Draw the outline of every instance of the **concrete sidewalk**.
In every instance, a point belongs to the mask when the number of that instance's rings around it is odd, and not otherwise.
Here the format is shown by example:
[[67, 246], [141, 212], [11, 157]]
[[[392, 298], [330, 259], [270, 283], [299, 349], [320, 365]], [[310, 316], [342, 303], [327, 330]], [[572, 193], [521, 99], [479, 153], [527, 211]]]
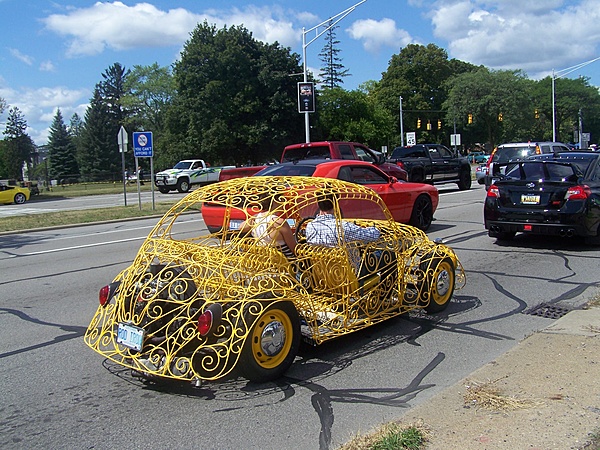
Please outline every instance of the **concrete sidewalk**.
[[[424, 404], [416, 406], [399, 419], [401, 423], [423, 423], [430, 432], [427, 449], [491, 450], [496, 449], [586, 449], [592, 435], [600, 438], [600, 308], [596, 308], [571, 311], [547, 328], [526, 338], [515, 347], [494, 361], [482, 367], [460, 382], [440, 393]], [[473, 393], [473, 387], [484, 383], [497, 389], [501, 399], [507, 399], [506, 408], [486, 409], [476, 400], [465, 403], [465, 394]]]

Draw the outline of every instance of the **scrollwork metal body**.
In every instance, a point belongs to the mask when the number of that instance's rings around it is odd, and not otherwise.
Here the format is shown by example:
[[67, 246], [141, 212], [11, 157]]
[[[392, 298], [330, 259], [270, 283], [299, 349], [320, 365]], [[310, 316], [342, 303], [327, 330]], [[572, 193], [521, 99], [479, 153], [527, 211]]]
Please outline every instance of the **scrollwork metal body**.
[[[453, 250], [446, 246], [432, 242], [420, 229], [394, 222], [384, 203], [374, 191], [362, 186], [336, 180], [302, 177], [251, 177], [231, 180], [197, 189], [180, 201], [158, 222], [141, 247], [133, 263], [115, 278], [118, 287], [108, 303], [99, 307], [85, 334], [85, 344], [108, 359], [148, 376], [185, 380], [214, 380], [226, 376], [235, 368], [245, 347], [245, 342], [256, 322], [269, 307], [280, 302], [292, 302], [300, 318], [299, 329], [293, 331], [314, 345], [353, 332], [416, 308], [427, 308], [433, 299], [443, 308], [453, 292], [446, 295], [449, 285], [444, 283], [451, 271], [451, 291], [465, 283], [464, 271]], [[313, 217], [317, 210], [316, 202], [323, 194], [335, 198], [335, 214], [359, 225], [377, 227], [381, 233], [381, 239], [370, 243], [342, 242], [336, 247], [315, 246], [301, 241], [296, 245], [296, 259], [288, 260], [276, 244], [232, 229], [233, 217], [256, 215], [261, 209], [261, 201], [266, 195], [279, 198], [271, 212], [288, 220], [293, 227], [306, 217]], [[223, 218], [221, 231], [212, 234], [199, 228], [197, 233], [180, 234], [181, 222], [200, 218], [200, 214], [216, 214]], [[199, 331], [198, 321], [211, 305], [217, 304], [222, 312], [214, 329], [204, 337]], [[133, 327], [143, 333], [141, 349], [134, 349], [119, 341], [119, 324]], [[361, 255], [358, 267], [350, 259], [351, 252]], [[437, 268], [444, 260], [450, 269], [442, 273]], [[431, 294], [435, 282], [440, 288], [438, 293]]]

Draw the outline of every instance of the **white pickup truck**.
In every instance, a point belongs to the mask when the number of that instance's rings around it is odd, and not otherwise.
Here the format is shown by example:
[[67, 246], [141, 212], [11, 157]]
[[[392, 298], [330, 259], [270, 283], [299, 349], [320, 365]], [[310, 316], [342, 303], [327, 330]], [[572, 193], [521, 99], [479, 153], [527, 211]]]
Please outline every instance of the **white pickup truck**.
[[219, 174], [222, 168], [233, 168], [236, 166], [216, 167], [210, 167], [202, 160], [183, 160], [177, 163], [172, 169], [168, 169], [160, 172], [155, 175], [155, 184], [161, 193], [167, 193], [172, 190], [176, 190], [182, 193], [188, 192], [191, 186], [195, 184], [203, 185], [219, 181]]

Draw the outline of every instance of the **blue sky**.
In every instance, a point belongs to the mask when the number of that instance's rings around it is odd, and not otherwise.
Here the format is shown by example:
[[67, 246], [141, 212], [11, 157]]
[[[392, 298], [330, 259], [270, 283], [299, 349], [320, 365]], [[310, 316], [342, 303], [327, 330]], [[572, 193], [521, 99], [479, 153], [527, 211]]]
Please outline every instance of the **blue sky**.
[[[150, 0], [146, 2], [124, 1], [0, 0], [0, 97], [23, 112], [29, 126], [28, 133], [39, 146], [47, 143], [48, 129], [58, 107], [67, 123], [74, 112], [83, 117], [94, 87], [108, 67], [117, 61], [127, 68], [156, 63], [166, 67], [174, 62], [196, 24], [205, 20], [220, 27], [243, 24], [257, 39], [267, 42], [277, 41], [302, 55], [302, 27], [308, 30], [356, 4], [359, 0], [327, 2], [320, 1], [224, 0], [213, 2], [198, 0]], [[534, 80], [555, 73], [571, 77], [588, 76], [593, 85], [600, 86], [600, 60], [566, 74], [572, 67], [600, 56], [600, 0], [365, 0], [340, 22], [336, 31], [343, 65], [353, 75], [344, 79], [344, 88], [354, 89], [367, 80], [380, 80], [392, 56], [409, 43], [425, 44], [433, 43], [445, 49], [450, 57], [495, 69], [522, 69]], [[321, 65], [318, 55], [325, 42], [321, 37], [307, 47], [307, 66], [317, 71]], [[6, 112], [0, 116], [0, 130], [5, 130]], [[307, 33], [307, 42], [315, 37]]]

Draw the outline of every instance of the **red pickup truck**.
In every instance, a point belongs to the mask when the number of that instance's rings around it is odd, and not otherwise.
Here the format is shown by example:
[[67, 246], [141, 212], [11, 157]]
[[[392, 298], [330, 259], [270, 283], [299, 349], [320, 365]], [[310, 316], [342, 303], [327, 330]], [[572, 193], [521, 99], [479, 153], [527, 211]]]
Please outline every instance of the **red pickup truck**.
[[[282, 154], [281, 162], [290, 162], [311, 159], [335, 159], [358, 160], [370, 162], [374, 164], [389, 175], [395, 177], [400, 180], [407, 180], [408, 176], [406, 171], [397, 165], [387, 162], [385, 156], [381, 153], [373, 150], [360, 143], [336, 141], [321, 141], [308, 143], [294, 144], [285, 147]], [[219, 180], [222, 181], [228, 179], [246, 176], [250, 176], [267, 166], [261, 166], [245, 167], [221, 170]]]

